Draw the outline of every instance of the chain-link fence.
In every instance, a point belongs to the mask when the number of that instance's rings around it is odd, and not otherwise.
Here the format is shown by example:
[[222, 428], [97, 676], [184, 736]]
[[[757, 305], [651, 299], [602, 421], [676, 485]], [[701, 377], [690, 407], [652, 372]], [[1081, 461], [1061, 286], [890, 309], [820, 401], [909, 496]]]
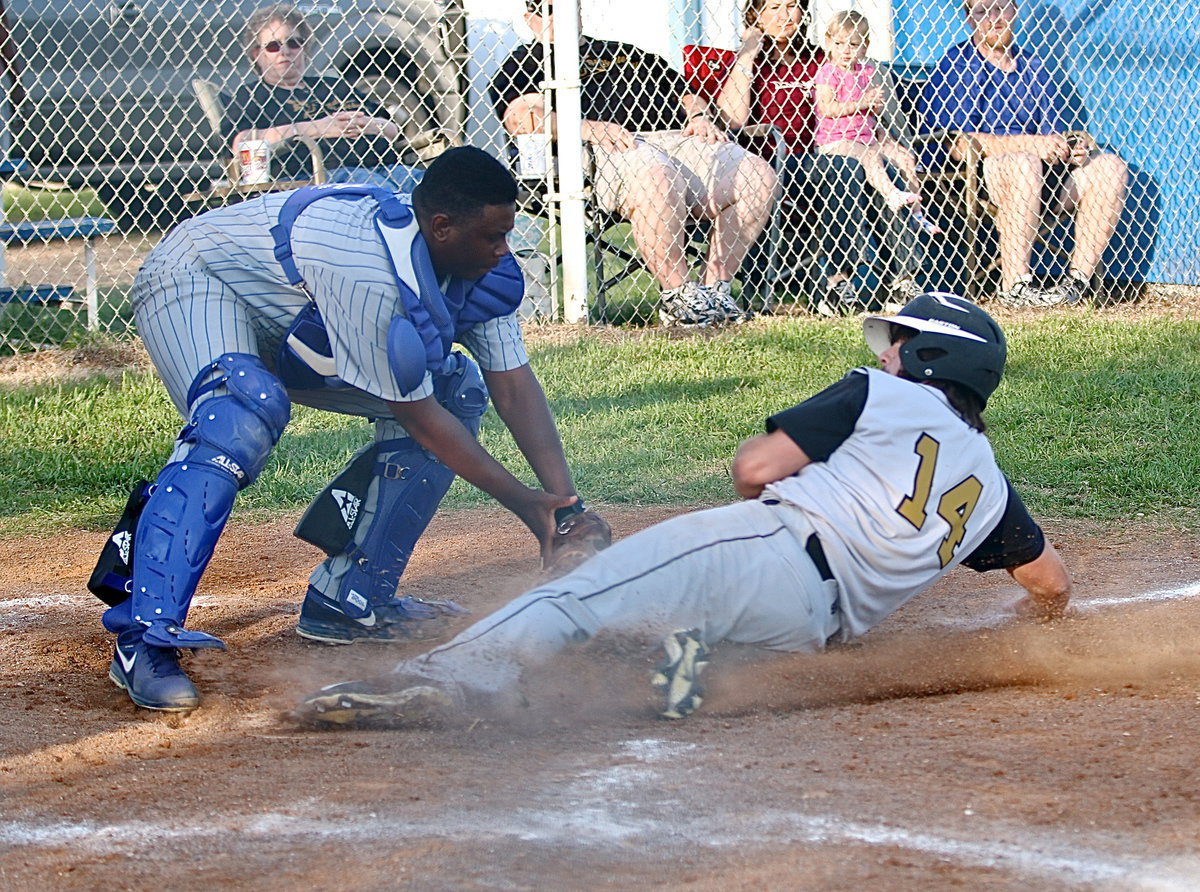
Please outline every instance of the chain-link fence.
[[840, 313], [883, 307], [921, 288], [945, 288], [1014, 306], [1131, 299], [1145, 283], [1200, 285], [1197, 169], [1200, 121], [1200, 9], [1163, 0], [920, 0], [587, 0], [476, 0], [443, 2], [327, 0], [249, 20], [261, 4], [247, 0], [8, 0], [6, 177], [0, 300], [0, 350], [65, 342], [88, 330], [127, 331], [129, 286], [143, 256], [171, 223], [218, 204], [321, 177], [396, 183], [450, 142], [472, 142], [510, 160], [528, 192], [513, 240], [532, 286], [525, 315], [637, 324], [727, 324], [757, 310]]

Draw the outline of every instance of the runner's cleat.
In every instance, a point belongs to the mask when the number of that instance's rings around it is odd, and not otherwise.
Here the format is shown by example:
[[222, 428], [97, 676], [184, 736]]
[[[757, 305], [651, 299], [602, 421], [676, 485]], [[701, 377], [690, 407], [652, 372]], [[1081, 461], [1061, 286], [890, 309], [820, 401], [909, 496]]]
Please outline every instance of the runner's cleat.
[[404, 680], [395, 676], [385, 676], [378, 678], [340, 683], [323, 688], [305, 698], [289, 716], [297, 723], [314, 727], [363, 728], [402, 728], [441, 723], [452, 713], [455, 705], [453, 697], [442, 688], [429, 684], [406, 684]]
[[689, 715], [699, 708], [703, 700], [703, 687], [700, 681], [700, 675], [707, 666], [709, 650], [702, 640], [699, 629], [674, 631], [663, 640], [663, 655], [656, 668], [652, 683], [664, 696], [664, 706], [659, 715], [667, 719], [680, 719]]

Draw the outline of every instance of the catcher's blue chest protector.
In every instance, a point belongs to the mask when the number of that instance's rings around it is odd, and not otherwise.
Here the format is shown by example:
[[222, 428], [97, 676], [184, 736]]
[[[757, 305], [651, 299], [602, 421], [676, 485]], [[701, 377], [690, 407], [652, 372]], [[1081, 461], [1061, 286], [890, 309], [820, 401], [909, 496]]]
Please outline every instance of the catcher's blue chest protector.
[[291, 233], [296, 220], [311, 203], [325, 198], [354, 200], [371, 197], [379, 204], [374, 226], [387, 251], [397, 283], [404, 315], [397, 315], [389, 325], [387, 349], [391, 368], [403, 395], [419, 387], [426, 374], [440, 370], [455, 341], [476, 324], [511, 313], [519, 306], [524, 294], [524, 277], [510, 254], [481, 279], [473, 281], [453, 278], [443, 292], [411, 207], [390, 190], [368, 185], [341, 184], [311, 186], [296, 190], [281, 207], [277, 225], [271, 228], [275, 254], [290, 284], [303, 288], [311, 303], [297, 318], [281, 350], [278, 372], [287, 386], [302, 389], [347, 385], [337, 379], [329, 340], [318, 308], [299, 271], [292, 251]]

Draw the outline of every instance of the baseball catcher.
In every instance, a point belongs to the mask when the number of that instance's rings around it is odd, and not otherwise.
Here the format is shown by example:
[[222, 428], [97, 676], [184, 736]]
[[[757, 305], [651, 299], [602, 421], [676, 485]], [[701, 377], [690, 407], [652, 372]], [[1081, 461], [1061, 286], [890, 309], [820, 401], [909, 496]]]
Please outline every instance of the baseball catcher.
[[543, 584], [423, 656], [401, 663], [391, 676], [330, 686], [305, 698], [295, 715], [316, 725], [402, 725], [460, 708], [481, 709], [512, 698], [526, 668], [546, 661], [567, 645], [606, 631], [662, 642], [662, 657], [652, 681], [662, 693], [661, 716], [680, 719], [699, 707], [710, 645], [721, 640], [782, 651], [812, 651], [861, 635], [961, 563], [977, 571], [1005, 569], [1027, 592], [1015, 609], [1022, 614], [1051, 618], [1063, 613], [1072, 582], [1058, 555], [999, 468], [984, 433], [983, 408], [1000, 383], [1007, 355], [1004, 334], [987, 312], [955, 295], [934, 292], [914, 298], [898, 315], [866, 317], [863, 332], [880, 368], [858, 368], [814, 396], [767, 419], [765, 432], [740, 444], [731, 473], [740, 503], [684, 515], [630, 536], [558, 580]]
[[[458, 606], [399, 594], [397, 587], [415, 546], [457, 474], [494, 497], [535, 533], [545, 559], [575, 540], [559, 511], [585, 518], [548, 404], [526, 356], [517, 315], [524, 284], [505, 240], [514, 223], [517, 184], [504, 166], [482, 150], [466, 147], [449, 150], [431, 164], [410, 198], [368, 185], [317, 186], [263, 197], [201, 215], [182, 224], [152, 251], [134, 282], [133, 306], [140, 334], [185, 424], [158, 479], [137, 487], [92, 579], [92, 588], [110, 605], [102, 621], [117, 640], [108, 676], [141, 708], [182, 712], [196, 707], [200, 696], [178, 662], [181, 649], [225, 649], [219, 638], [185, 627], [189, 604], [238, 493], [255, 482], [287, 425], [293, 402], [374, 420], [375, 440], [355, 454], [302, 517], [296, 533], [328, 554], [311, 575], [296, 630], [307, 639], [333, 644], [435, 637]], [[489, 401], [512, 433], [542, 488], [528, 488], [495, 460], [476, 440]], [[592, 535], [565, 551], [599, 541]]]

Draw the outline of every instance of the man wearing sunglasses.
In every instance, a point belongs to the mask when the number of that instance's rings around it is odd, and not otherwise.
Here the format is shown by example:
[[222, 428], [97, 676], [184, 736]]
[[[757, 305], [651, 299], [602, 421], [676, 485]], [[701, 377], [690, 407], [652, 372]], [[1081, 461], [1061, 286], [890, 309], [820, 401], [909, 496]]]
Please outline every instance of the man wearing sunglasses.
[[[258, 9], [248, 18], [244, 31], [245, 48], [259, 75], [259, 82], [239, 88], [232, 97], [225, 97], [226, 114], [223, 136], [232, 140], [235, 155], [243, 139], [259, 139], [274, 143], [303, 136], [315, 139], [322, 149], [328, 182], [364, 183], [409, 193], [420, 178], [421, 171], [402, 164], [395, 142], [402, 132], [382, 107], [357, 92], [342, 78], [307, 75], [308, 51], [313, 35], [302, 13], [289, 4], [276, 4]], [[284, 157], [274, 176], [280, 179], [310, 179], [312, 166], [305, 149], [300, 148]]]
[[[778, 185], [776, 176], [769, 163], [732, 142], [702, 97], [691, 92], [684, 78], [660, 57], [626, 44], [581, 36], [580, 55], [582, 122], [580, 137], [592, 147], [594, 157], [593, 196], [599, 207], [628, 219], [639, 252], [662, 290], [659, 317], [664, 324], [690, 326], [742, 321], [747, 317], [731, 297], [731, 280], [768, 219]], [[512, 52], [490, 85], [494, 106], [508, 133], [515, 135], [541, 132], [547, 116], [542, 92], [544, 78], [543, 33], [553, 42], [552, 2], [527, 0], [525, 19], [536, 39]], [[689, 218], [704, 218], [713, 222], [707, 259], [699, 281], [693, 281], [685, 253]]]

